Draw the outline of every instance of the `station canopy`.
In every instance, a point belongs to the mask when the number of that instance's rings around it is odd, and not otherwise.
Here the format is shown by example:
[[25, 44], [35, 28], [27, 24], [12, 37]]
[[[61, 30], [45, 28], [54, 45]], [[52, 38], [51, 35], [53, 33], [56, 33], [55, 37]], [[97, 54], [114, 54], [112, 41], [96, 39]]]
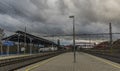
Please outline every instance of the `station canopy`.
[[12, 35], [4, 38], [1, 40], [4, 40], [16, 42], [23, 42], [23, 44], [26, 40], [26, 43], [41, 44], [42, 45], [52, 45], [57, 46], [57, 44], [49, 40], [39, 37], [33, 35], [22, 31], [16, 31], [15, 34]]

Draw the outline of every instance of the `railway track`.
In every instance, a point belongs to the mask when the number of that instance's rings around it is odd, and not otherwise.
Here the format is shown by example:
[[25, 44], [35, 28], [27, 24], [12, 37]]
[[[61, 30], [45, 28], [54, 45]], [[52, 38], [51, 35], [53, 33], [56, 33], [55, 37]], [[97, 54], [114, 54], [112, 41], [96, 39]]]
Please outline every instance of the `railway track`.
[[41, 61], [52, 57], [58, 55], [62, 53], [64, 53], [64, 51], [59, 51], [55, 52], [52, 52], [40, 54], [33, 55], [22, 57], [13, 58], [2, 60], [0, 60], [0, 71], [14, 71], [14, 70], [28, 65]]
[[84, 51], [87, 53], [100, 57], [114, 62], [119, 63], [120, 63], [120, 55], [116, 54], [106, 53], [96, 52]]

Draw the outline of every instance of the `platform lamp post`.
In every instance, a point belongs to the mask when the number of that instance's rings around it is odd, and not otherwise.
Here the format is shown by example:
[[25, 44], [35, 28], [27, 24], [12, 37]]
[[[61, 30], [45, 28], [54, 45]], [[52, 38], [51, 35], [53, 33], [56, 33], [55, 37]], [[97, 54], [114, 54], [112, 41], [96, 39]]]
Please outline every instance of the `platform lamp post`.
[[[8, 57], [10, 53], [10, 47], [11, 46], [7, 45], [7, 53]], [[8, 43], [9, 39], [9, 37], [7, 40]]]
[[32, 40], [34, 39], [30, 38], [29, 37], [30, 41], [30, 54], [32, 54]]
[[1, 42], [1, 47], [0, 45], [1, 49], [0, 47], [1, 51], [1, 56], [3, 53], [3, 48], [2, 39], [5, 34], [3, 31], [4, 31], [2, 28], [1, 33], [2, 31], [0, 40]]
[[1, 42], [1, 56], [3, 53], [3, 44]]
[[[1, 41], [1, 55], [3, 55], [3, 45]], [[2, 37], [1, 40], [2, 42]]]
[[113, 24], [109, 23], [109, 40], [110, 38], [109, 46], [111, 50], [111, 54], [113, 50], [112, 45], [113, 40], [112, 37], [112, 25]]
[[18, 46], [17, 50], [17, 54], [20, 54], [20, 43], [19, 45], [20, 41], [20, 34], [18, 32], [18, 44], [17, 48]]
[[25, 55], [26, 51], [26, 27], [25, 25], [25, 29], [24, 40], [24, 50], [25, 48], [24, 53]]
[[73, 19], [73, 43], [74, 55], [74, 63], [76, 63], [76, 54], [75, 41], [75, 16], [70, 16], [68, 17]]

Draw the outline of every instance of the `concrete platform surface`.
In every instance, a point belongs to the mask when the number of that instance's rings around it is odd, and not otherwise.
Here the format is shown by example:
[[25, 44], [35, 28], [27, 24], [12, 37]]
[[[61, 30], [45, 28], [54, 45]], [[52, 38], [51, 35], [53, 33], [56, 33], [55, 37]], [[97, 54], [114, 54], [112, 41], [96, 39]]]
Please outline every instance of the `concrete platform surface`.
[[8, 59], [13, 58], [22, 57], [26, 56], [30, 56], [32, 54], [25, 54], [17, 55], [19, 54], [15, 54], [13, 55], [4, 55], [0, 56], [0, 60]]
[[65, 53], [49, 59], [36, 63], [26, 67], [22, 68], [18, 70], [15, 71], [120, 71], [120, 64], [115, 63], [105, 59], [101, 58], [85, 53], [81, 52], [77, 52], [76, 57], [77, 57], [77, 61], [75, 64], [73, 61], [73, 53], [72, 52], [66, 53]]

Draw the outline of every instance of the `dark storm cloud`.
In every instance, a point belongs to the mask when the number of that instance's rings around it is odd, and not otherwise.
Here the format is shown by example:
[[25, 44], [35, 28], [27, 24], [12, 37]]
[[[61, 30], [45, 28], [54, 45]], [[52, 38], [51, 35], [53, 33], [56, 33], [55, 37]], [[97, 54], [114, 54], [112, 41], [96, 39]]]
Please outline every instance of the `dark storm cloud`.
[[0, 0], [0, 26], [6, 30], [7, 31], [11, 32], [21, 29], [19, 30], [24, 30], [24, 27], [27, 26], [27, 31], [31, 33], [42, 34], [71, 34], [72, 32], [72, 20], [67, 17], [70, 15], [75, 15], [76, 23], [76, 32], [79, 33], [96, 33], [108, 32], [108, 23], [110, 22], [114, 23], [113, 26], [113, 30], [114, 32], [118, 32], [120, 31], [119, 27], [120, 19], [120, 8], [119, 10], [120, 5], [120, 1], [118, 0]]

